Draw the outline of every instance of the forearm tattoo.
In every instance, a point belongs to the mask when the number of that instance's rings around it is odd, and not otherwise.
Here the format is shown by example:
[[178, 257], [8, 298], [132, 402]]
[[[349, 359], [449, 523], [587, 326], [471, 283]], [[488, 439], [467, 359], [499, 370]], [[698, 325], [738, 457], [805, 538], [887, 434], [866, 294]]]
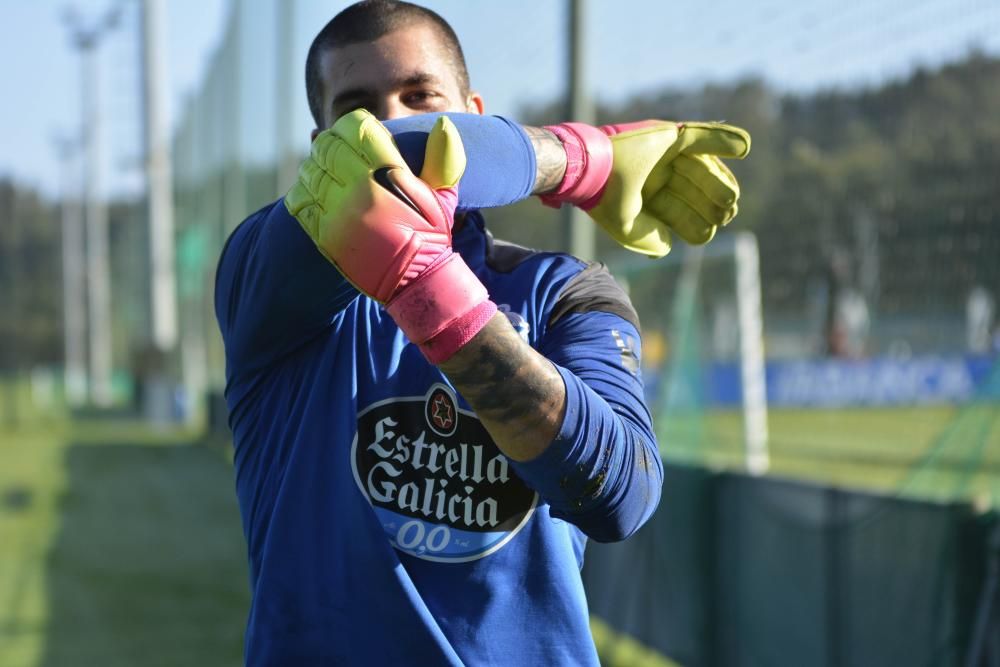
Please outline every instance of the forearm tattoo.
[[511, 326], [504, 315], [498, 313], [473, 339], [448, 360], [439, 366], [474, 410], [498, 446], [510, 458], [517, 461], [533, 459], [548, 446], [560, 428], [565, 411], [565, 388], [561, 377], [549, 361], [530, 347]]
[[532, 194], [543, 194], [553, 191], [559, 186], [564, 176], [566, 168], [566, 154], [562, 142], [551, 132], [543, 128], [525, 126], [524, 128], [530, 139], [536, 156], [536, 173], [535, 182]]

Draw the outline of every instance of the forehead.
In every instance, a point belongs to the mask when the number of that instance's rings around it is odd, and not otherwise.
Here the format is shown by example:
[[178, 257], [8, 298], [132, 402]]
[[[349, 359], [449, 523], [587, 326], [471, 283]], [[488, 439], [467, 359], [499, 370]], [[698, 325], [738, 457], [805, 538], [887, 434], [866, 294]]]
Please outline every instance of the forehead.
[[389, 89], [403, 81], [410, 80], [417, 76], [429, 77], [441, 84], [458, 86], [457, 77], [449, 54], [437, 29], [430, 25], [422, 23], [403, 27], [386, 34], [374, 41], [351, 44], [324, 52], [321, 59], [322, 76], [327, 98], [335, 97], [340, 91], [360, 89], [379, 91]]

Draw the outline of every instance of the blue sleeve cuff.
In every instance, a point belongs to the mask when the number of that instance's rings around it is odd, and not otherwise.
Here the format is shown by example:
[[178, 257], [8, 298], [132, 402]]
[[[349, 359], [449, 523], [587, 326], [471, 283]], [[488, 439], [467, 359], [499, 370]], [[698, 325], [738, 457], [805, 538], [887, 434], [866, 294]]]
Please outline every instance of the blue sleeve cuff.
[[[526, 462], [510, 462], [517, 474], [549, 503], [556, 515], [584, 513], [598, 501], [609, 471], [622, 463], [614, 458], [620, 458], [621, 448], [613, 446], [614, 429], [600, 413], [600, 405], [592, 403], [583, 382], [568, 370], [555, 365], [563, 380], [566, 392], [566, 409], [562, 425], [552, 442], [538, 457]], [[592, 399], [600, 400], [596, 395]]]
[[[464, 113], [447, 113], [461, 134], [468, 160], [467, 168], [460, 182], [458, 210], [469, 210], [502, 206], [522, 200], [531, 195], [536, 175], [536, 161], [533, 147], [527, 134], [520, 125], [500, 116], [486, 116]], [[389, 120], [384, 123], [393, 135], [402, 155], [414, 173], [419, 173], [422, 167], [427, 136], [440, 114], [436, 113]]]
[[[632, 395], [630, 389], [642, 389], [625, 369], [617, 375], [606, 370], [583, 377], [579, 373], [587, 374], [587, 364], [573, 370], [553, 363], [563, 380], [566, 393], [566, 404], [563, 422], [549, 446], [536, 458], [526, 462], [511, 462], [511, 466], [527, 485], [535, 489], [549, 506], [551, 516], [563, 519], [577, 526], [590, 538], [604, 543], [626, 539], [646, 522], [658, 505], [662, 483], [662, 464], [647, 413], [640, 398]], [[600, 320], [605, 318], [580, 316], [580, 320]], [[577, 345], [574, 351], [584, 353]]]

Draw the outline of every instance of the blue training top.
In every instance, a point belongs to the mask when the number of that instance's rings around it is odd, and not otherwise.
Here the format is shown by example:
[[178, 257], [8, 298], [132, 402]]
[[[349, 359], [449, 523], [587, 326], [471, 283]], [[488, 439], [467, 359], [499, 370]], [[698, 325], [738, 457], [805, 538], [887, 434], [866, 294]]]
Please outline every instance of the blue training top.
[[[580, 573], [586, 536], [603, 541], [622, 540], [646, 522], [659, 500], [662, 470], [639, 375], [638, 320], [627, 298], [601, 264], [588, 265], [565, 254], [535, 252], [491, 239], [478, 212], [469, 212], [453, 243], [524, 340], [555, 364], [567, 388], [566, 416], [556, 439], [539, 458], [520, 464], [504, 458], [468, 404], [406, 338], [379, 304], [357, 292], [319, 253], [280, 200], [247, 218], [231, 235], [217, 267], [216, 312], [226, 348], [228, 404], [235, 448], [236, 486], [249, 553], [253, 600], [246, 633], [247, 665], [597, 665]], [[473, 170], [462, 181], [464, 208], [524, 195], [524, 170], [535, 166], [519, 149], [493, 170]], [[523, 131], [501, 119], [454, 115], [472, 166], [496, 155], [489, 145]], [[433, 116], [388, 123], [395, 134], [430, 129]], [[515, 174], [506, 190], [496, 185], [497, 173]]]

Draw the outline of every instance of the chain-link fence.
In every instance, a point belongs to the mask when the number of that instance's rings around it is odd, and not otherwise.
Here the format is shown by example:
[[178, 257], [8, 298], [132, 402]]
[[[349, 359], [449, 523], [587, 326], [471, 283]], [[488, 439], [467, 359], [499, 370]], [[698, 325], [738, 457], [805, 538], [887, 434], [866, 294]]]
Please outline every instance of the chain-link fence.
[[[655, 60], [645, 60], [630, 94], [603, 78], [602, 57], [625, 62], [630, 51], [646, 56], [649, 44], [624, 42], [634, 18], [663, 11], [643, 2], [618, 15], [599, 3], [590, 7], [587, 64], [601, 122], [643, 118], [724, 119], [749, 128], [755, 141], [750, 159], [733, 166], [743, 186], [740, 217], [714, 244], [687, 301], [679, 291], [683, 248], [660, 264], [629, 261], [626, 269], [611, 241], [598, 239], [599, 256], [619, 265], [645, 324], [647, 379], [661, 403], [665, 453], [733, 463], [742, 445], [739, 313], [735, 260], [721, 248], [734, 230], [751, 230], [757, 236], [771, 446], [779, 470], [791, 473], [833, 471], [832, 479], [882, 487], [903, 484], [909, 468], [940, 447], [959, 406], [984, 399], [999, 340], [996, 312], [1000, 277], [997, 207], [1000, 65], [995, 35], [1000, 16], [990, 3], [967, 2], [959, 12], [940, 3], [884, 3], [844, 10], [858, 21], [812, 8], [771, 7], [750, 13], [740, 30], [722, 30], [696, 45], [679, 28], [698, 14], [686, 4], [673, 9]], [[220, 388], [223, 362], [211, 304], [213, 266], [226, 235], [247, 213], [277, 197], [288, 186], [312, 125], [306, 108], [302, 69], [308, 41], [337, 8], [320, 2], [231, 2], [225, 36], [214, 54], [200, 88], [185, 104], [175, 139], [177, 216], [183, 341], [182, 369], [194, 389]], [[498, 111], [536, 125], [561, 118], [565, 6], [431, 4], [451, 20], [465, 43], [474, 85], [501, 100]], [[487, 214], [493, 233], [535, 247], [564, 247], [558, 215], [533, 201]], [[999, 427], [989, 422], [971, 453], [957, 455], [964, 470], [993, 466]], [[670, 417], [684, 401], [700, 410], [697, 439], [670, 437], [671, 428], [692, 422]], [[707, 84], [679, 64], [698, 63], [713, 75]], [[497, 59], [524, 74], [515, 78], [497, 69]], [[504, 28], [503, 35], [483, 31], [483, 23]]]

